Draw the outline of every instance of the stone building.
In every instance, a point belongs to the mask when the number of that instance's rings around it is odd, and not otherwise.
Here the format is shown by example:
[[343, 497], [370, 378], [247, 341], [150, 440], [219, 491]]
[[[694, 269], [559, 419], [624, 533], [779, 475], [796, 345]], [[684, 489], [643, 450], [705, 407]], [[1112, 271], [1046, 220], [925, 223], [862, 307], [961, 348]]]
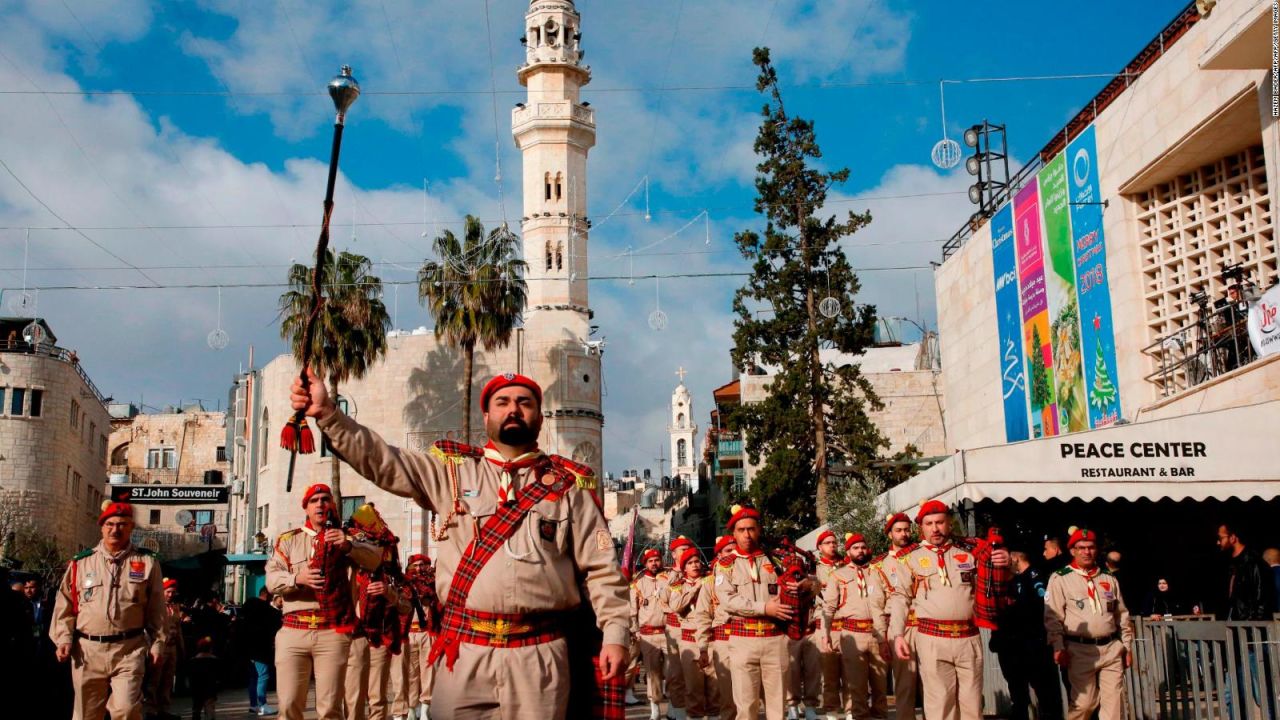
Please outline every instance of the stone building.
[[58, 346], [56, 336], [43, 319], [0, 318], [0, 530], [5, 538], [33, 531], [54, 541], [62, 557], [98, 541], [96, 519], [104, 499], [107, 472], [106, 461], [110, 421], [105, 400], [80, 363], [75, 351]]
[[673, 392], [670, 403], [670, 422], [668, 426], [672, 464], [671, 477], [681, 479], [696, 488], [698, 481], [697, 467], [698, 459], [696, 446], [697, 426], [694, 416], [693, 399], [683, 381], [685, 372], [681, 367], [677, 372], [680, 378], [680, 383]]

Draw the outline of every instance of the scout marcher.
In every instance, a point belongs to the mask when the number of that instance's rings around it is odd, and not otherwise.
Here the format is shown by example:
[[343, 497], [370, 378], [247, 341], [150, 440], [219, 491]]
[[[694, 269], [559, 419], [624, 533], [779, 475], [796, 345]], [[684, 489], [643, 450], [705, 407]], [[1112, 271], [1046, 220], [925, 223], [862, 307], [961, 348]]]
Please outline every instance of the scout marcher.
[[[803, 702], [806, 720], [815, 720], [820, 701], [822, 686], [821, 654], [817, 632], [820, 613], [816, 606], [820, 598], [806, 596], [806, 601], [802, 612], [787, 626], [789, 665], [787, 695], [787, 720], [796, 720], [799, 716], [799, 708]], [[780, 558], [786, 570], [785, 575], [795, 580], [808, 580], [812, 587], [817, 587], [817, 581], [809, 566], [809, 558], [785, 537], [779, 551], [787, 553]]]
[[848, 533], [844, 543], [849, 562], [832, 574], [823, 592], [824, 645], [839, 651], [842, 667], [842, 677], [847, 696], [845, 708], [853, 720], [887, 717], [886, 679], [888, 650], [884, 612], [885, 590], [880, 575], [870, 565], [870, 550], [862, 534]]
[[714, 558], [709, 576], [712, 584], [709, 592], [700, 592], [695, 602], [692, 614], [695, 618], [695, 632], [699, 653], [698, 663], [701, 667], [712, 669], [715, 679], [720, 711], [719, 720], [733, 720], [737, 714], [733, 700], [732, 683], [727, 647], [728, 637], [725, 625], [729, 617], [715, 595], [715, 579], [720, 573], [731, 573], [731, 565], [722, 565], [719, 561], [726, 558], [731, 558], [735, 552], [735, 544], [732, 536], [725, 535], [718, 538], [714, 548]]
[[[684, 674], [680, 660], [680, 649], [681, 625], [680, 619], [669, 606], [669, 595], [665, 593], [661, 596], [663, 605], [667, 644], [664, 656], [664, 686], [668, 701], [668, 716], [680, 720], [685, 719], [686, 691]], [[672, 561], [672, 567], [663, 572], [664, 580], [669, 584], [682, 580], [683, 574], [678, 567], [678, 559], [686, 548], [695, 548], [694, 542], [681, 534], [669, 542], [668, 551]]]
[[373, 570], [354, 568], [353, 587], [356, 622], [349, 653], [345, 683], [346, 720], [385, 720], [389, 702], [389, 686], [393, 657], [400, 656], [407, 641], [403, 632], [402, 617], [410, 612], [409, 602], [397, 586], [401, 576], [398, 560], [398, 540], [388, 527], [373, 503], [366, 503], [355, 509], [344, 523], [344, 527], [354, 540], [373, 545], [380, 554], [378, 566]]
[[553, 719], [564, 718], [569, 700], [570, 645], [566, 642], [564, 620], [585, 602], [578, 581], [584, 580], [597, 626], [603, 631], [596, 682], [609, 682], [626, 668], [629, 636], [627, 585], [617, 565], [613, 542], [594, 494], [595, 480], [590, 468], [538, 450], [537, 440], [543, 418], [541, 388], [530, 378], [510, 373], [496, 377], [483, 388], [479, 399], [489, 443], [484, 449], [441, 440], [426, 454], [396, 448], [337, 409], [320, 379], [309, 369], [308, 390], [296, 379], [290, 396], [294, 408], [314, 417], [336, 455], [381, 489], [412, 499], [438, 516], [430, 529], [437, 548], [437, 588], [444, 599], [442, 629], [432, 646], [429, 661], [440, 659], [432, 695], [432, 714], [457, 720], [491, 717]]
[[[906, 659], [917, 655], [923, 690], [925, 717], [931, 720], [981, 720], [983, 664], [979, 625], [994, 628], [996, 609], [1008, 584], [1009, 553], [997, 543], [972, 539], [951, 539], [951, 512], [944, 503], [933, 499], [922, 504], [916, 518], [922, 542], [901, 558], [910, 579], [890, 594], [890, 634], [898, 657]], [[912, 610], [916, 613], [917, 624], [914, 652], [906, 639], [906, 622]]]
[[438, 631], [438, 599], [435, 586], [435, 575], [429, 558], [422, 554], [413, 554], [408, 559], [405, 575], [405, 590], [409, 599], [410, 612], [406, 620], [407, 639], [400, 654], [393, 657], [392, 677], [394, 698], [391, 714], [401, 720], [416, 708], [416, 720], [427, 720], [434, 677], [434, 666], [427, 663], [432, 640]]
[[[890, 542], [890, 549], [874, 561], [873, 565], [880, 571], [887, 596], [895, 589], [905, 589], [911, 577], [902, 559], [917, 546], [912, 540], [911, 519], [904, 513], [899, 512], [887, 516], [884, 528]], [[891, 674], [896, 717], [900, 720], [914, 720], [917, 694], [918, 673], [914, 649], [907, 659], [900, 658], [896, 653], [891, 652]], [[909, 649], [914, 647], [915, 630], [917, 623], [913, 609], [908, 614], [905, 627], [904, 636]]]
[[666, 649], [666, 623], [662, 595], [671, 583], [661, 571], [662, 563], [661, 553], [657, 549], [649, 548], [642, 553], [642, 563], [644, 568], [631, 583], [631, 613], [640, 655], [646, 672], [647, 693], [650, 703], [650, 719], [657, 720], [660, 716], [660, 704], [663, 700], [663, 684]]
[[1097, 537], [1092, 530], [1072, 528], [1067, 546], [1073, 558], [1071, 563], [1050, 576], [1045, 599], [1045, 625], [1049, 643], [1053, 648], [1055, 661], [1065, 669], [1069, 684], [1067, 720], [1086, 720], [1097, 709], [1101, 720], [1120, 720], [1123, 716], [1124, 671], [1131, 663], [1131, 651], [1134, 634], [1117, 578], [1097, 565]]
[[711, 717], [719, 711], [718, 688], [712, 667], [700, 663], [701, 649], [699, 645], [698, 633], [702, 623], [707, 622], [694, 609], [698, 599], [704, 594], [709, 595], [714, 593], [711, 575], [704, 576], [702, 560], [696, 547], [690, 546], [681, 549], [674, 569], [683, 574], [679, 582], [673, 582], [667, 606], [680, 617], [681, 627], [680, 654], [677, 658], [683, 672], [687, 716], [689, 720], [700, 720]]
[[283, 599], [283, 624], [276, 636], [275, 659], [280, 714], [283, 720], [301, 720], [306, 708], [309, 682], [313, 670], [316, 680], [316, 710], [321, 720], [339, 720], [342, 716], [342, 702], [347, 663], [356, 621], [352, 596], [352, 563], [371, 570], [380, 562], [380, 552], [371, 545], [352, 540], [338, 527], [336, 506], [329, 486], [315, 483], [303, 493], [304, 525], [281, 534], [265, 566], [267, 589]]
[[172, 702], [172, 695], [178, 661], [183, 655], [183, 639], [181, 623], [181, 607], [177, 599], [178, 581], [165, 577], [162, 582], [166, 607], [166, 619], [169, 641], [165, 646], [161, 662], [157, 665], [149, 665], [146, 672], [147, 680], [144, 695], [147, 715], [165, 719], [179, 717], [168, 712]]
[[[814, 637], [819, 644], [822, 679], [821, 708], [829, 714], [833, 715], [843, 711], [844, 701], [841, 686], [841, 661], [837, 649], [823, 650], [822, 641], [825, 636], [822, 612], [817, 612], [819, 627]], [[830, 577], [840, 566], [842, 562], [837, 552], [839, 543], [834, 532], [827, 528], [819, 534], [816, 545], [818, 553], [815, 575], [819, 588], [817, 601], [821, 602], [822, 593], [829, 581]]]
[[133, 508], [127, 503], [107, 503], [98, 518], [102, 539], [94, 548], [79, 553], [70, 561], [57, 595], [49, 633], [59, 662], [70, 661], [75, 698], [73, 716], [78, 720], [100, 720], [108, 711], [112, 720], [141, 720], [145, 666], [149, 655], [151, 663], [159, 666], [171, 641], [160, 564], [150, 551], [134, 546], [129, 540], [134, 527]]
[[789, 662], [784, 624], [792, 620], [795, 611], [779, 599], [781, 579], [778, 564], [760, 548], [760, 513], [753, 508], [734, 505], [726, 528], [734, 536], [736, 553], [719, 561], [715, 582], [717, 600], [727, 614], [728, 646], [734, 703], [740, 720], [757, 720], [762, 704], [767, 720], [782, 720], [785, 713], [785, 692]]

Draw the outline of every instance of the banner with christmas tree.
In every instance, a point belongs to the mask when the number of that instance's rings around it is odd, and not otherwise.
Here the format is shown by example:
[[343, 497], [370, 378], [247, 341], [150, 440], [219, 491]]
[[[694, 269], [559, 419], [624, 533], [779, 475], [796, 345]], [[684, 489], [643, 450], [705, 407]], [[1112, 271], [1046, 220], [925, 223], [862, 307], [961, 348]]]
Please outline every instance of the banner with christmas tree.
[[992, 252], [1004, 417], [1007, 443], [1029, 439], [1028, 403], [1021, 324], [1018, 276], [1017, 271], [1012, 206], [1006, 205], [991, 217]]
[[1095, 129], [1091, 125], [1069, 144], [1063, 156], [1069, 171], [1071, 235], [1073, 247], [1080, 322], [1080, 333], [1090, 428], [1100, 428], [1113, 424], [1121, 415], [1121, 403], [1116, 381], [1116, 354], [1103, 227], [1103, 207], [1099, 186]]
[[1068, 187], [1064, 157], [1059, 155], [1043, 167], [1037, 177], [1040, 195], [1046, 256], [1046, 296], [1051, 326], [1050, 330], [1057, 405], [1060, 432], [1075, 432], [1089, 429], [1082, 362], [1079, 311], [1077, 302], [1076, 275], [1071, 228], [1068, 217]]
[[1046, 289], [1044, 248], [1042, 234], [1038, 183], [1031, 182], [1021, 189], [1014, 198], [1015, 242], [1019, 280], [1028, 391], [1030, 402], [1032, 437], [1054, 436], [1060, 433], [1053, 370], [1053, 354]]

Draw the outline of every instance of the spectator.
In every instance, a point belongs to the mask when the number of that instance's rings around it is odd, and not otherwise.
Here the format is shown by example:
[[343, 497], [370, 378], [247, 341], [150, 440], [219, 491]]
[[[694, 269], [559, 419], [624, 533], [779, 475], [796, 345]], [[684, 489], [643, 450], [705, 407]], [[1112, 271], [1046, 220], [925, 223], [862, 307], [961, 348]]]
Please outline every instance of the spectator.
[[1263, 551], [1263, 559], [1270, 567], [1274, 581], [1274, 591], [1275, 603], [1273, 607], [1273, 612], [1280, 613], [1280, 549], [1272, 547]]
[[1069, 563], [1070, 558], [1063, 553], [1060, 539], [1054, 536], [1048, 536], [1044, 539], [1043, 554], [1044, 561], [1040, 575], [1044, 578]]
[[997, 653], [1001, 669], [1008, 683], [1012, 709], [1008, 717], [1012, 720], [1028, 720], [1031, 704], [1031, 690], [1035, 691], [1037, 703], [1037, 717], [1043, 720], [1061, 720], [1062, 713], [1059, 683], [1051, 649], [1047, 644], [1044, 620], [1044, 598], [1047, 580], [1031, 563], [1027, 552], [1011, 551], [1010, 558], [1015, 574], [1013, 579], [1011, 602], [1001, 613], [997, 629], [992, 634], [990, 644], [993, 651]]
[[1121, 570], [1122, 555], [1118, 550], [1112, 549], [1106, 553], [1105, 563], [1106, 569], [1109, 573], [1118, 578], [1122, 579]]
[[[1225, 611], [1219, 614], [1227, 621], [1268, 620], [1276, 603], [1274, 573], [1259, 555], [1248, 549], [1240, 537], [1237, 528], [1226, 522], [1218, 527], [1218, 548], [1229, 555], [1229, 577]], [[1266, 667], [1259, 667], [1259, 658], [1255, 647], [1249, 646], [1245, 653], [1247, 657], [1238, 659], [1249, 664], [1253, 703], [1258, 704], [1260, 697], [1258, 683], [1259, 671], [1270, 672]], [[1227, 717], [1235, 717], [1232, 710], [1233, 698], [1246, 696], [1245, 673], [1237, 673], [1233, 688], [1228, 685], [1226, 695]], [[1269, 658], [1265, 654], [1261, 659], [1263, 665], [1269, 665]], [[1267, 696], [1267, 704], [1272, 705], [1275, 701]], [[1241, 708], [1248, 714], [1249, 708]]]
[[1180, 596], [1174, 593], [1171, 589], [1167, 578], [1162, 577], [1157, 580], [1155, 588], [1147, 595], [1142, 608], [1142, 615], [1153, 620], [1163, 620], [1174, 616], [1187, 614], [1187, 606]]
[[193, 713], [192, 720], [200, 720], [206, 712], [211, 720], [216, 717], [216, 703], [219, 673], [219, 660], [213, 653], [213, 639], [206, 636], [197, 640], [197, 654], [188, 661]]
[[248, 690], [250, 710], [260, 716], [274, 715], [278, 711], [267, 703], [267, 693], [271, 667], [274, 663], [274, 638], [282, 623], [281, 613], [272, 605], [270, 592], [264, 586], [256, 597], [250, 598], [244, 603], [237, 621], [237, 636], [240, 640], [241, 650], [250, 662]]

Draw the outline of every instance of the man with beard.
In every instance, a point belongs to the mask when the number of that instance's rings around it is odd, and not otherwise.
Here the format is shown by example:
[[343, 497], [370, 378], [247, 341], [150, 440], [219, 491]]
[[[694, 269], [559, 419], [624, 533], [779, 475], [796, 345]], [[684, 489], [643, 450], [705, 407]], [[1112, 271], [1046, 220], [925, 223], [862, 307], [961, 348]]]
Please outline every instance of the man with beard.
[[[836, 648], [824, 645], [823, 640], [826, 635], [824, 613], [817, 612], [819, 627], [815, 634], [820, 645], [820, 658], [822, 677], [821, 708], [829, 714], [836, 714], [843, 709], [844, 703], [841, 685], [841, 661], [839, 652]], [[834, 572], [840, 568], [841, 560], [837, 553], [838, 543], [835, 533], [828, 529], [819, 534], [816, 545], [818, 552], [817, 565], [815, 574], [819, 589], [819, 602]]]
[[393, 699], [392, 714], [398, 720], [403, 720], [415, 707], [417, 720], [427, 720], [434, 678], [434, 667], [426, 662], [430, 653], [431, 643], [438, 631], [438, 598], [435, 587], [435, 574], [429, 558], [422, 554], [414, 554], [409, 557], [404, 575], [410, 607], [406, 637], [401, 652], [392, 659]]
[[888, 649], [884, 611], [885, 593], [880, 574], [872, 567], [869, 547], [861, 534], [848, 533], [844, 542], [849, 563], [836, 571], [823, 591], [824, 645], [840, 653], [842, 664], [842, 676], [847, 695], [846, 707], [853, 720], [887, 717], [887, 700], [886, 685]]
[[712, 584], [708, 591], [699, 592], [693, 612], [697, 620], [695, 630], [699, 652], [698, 663], [703, 668], [713, 667], [719, 698], [720, 720], [733, 720], [738, 714], [733, 700], [732, 679], [729, 663], [727, 623], [730, 617], [718, 600], [715, 590], [715, 578], [731, 571], [732, 557], [735, 552], [735, 544], [732, 535], [723, 535], [718, 538], [714, 548], [714, 556], [711, 571]]
[[660, 704], [663, 700], [663, 681], [666, 662], [679, 662], [665, 657], [666, 651], [666, 638], [665, 615], [662, 596], [671, 583], [662, 569], [661, 553], [657, 549], [649, 548], [642, 553], [643, 571], [637, 574], [631, 585], [631, 615], [637, 638], [637, 642], [646, 674], [647, 694], [650, 704], [650, 720], [657, 720], [660, 716]]
[[[902, 558], [917, 546], [912, 540], [911, 519], [904, 513], [899, 512], [887, 516], [884, 529], [890, 540], [890, 549], [874, 561], [875, 567], [881, 572], [887, 598], [895, 589], [905, 592], [906, 583], [910, 582], [910, 574]], [[914, 654], [914, 637], [917, 624], [913, 610], [908, 615], [905, 626], [904, 637], [913, 654], [906, 659], [898, 657], [896, 653], [891, 653], [891, 665], [895, 711], [895, 717], [899, 720], [914, 720], [917, 694], [918, 671]], [[889, 611], [886, 605], [886, 618]]]
[[569, 704], [570, 650], [565, 638], [565, 620], [584, 602], [578, 579], [585, 579], [589, 601], [603, 634], [596, 681], [609, 682], [625, 669], [629, 631], [627, 585], [617, 565], [612, 538], [594, 496], [595, 480], [590, 468], [541, 452], [537, 443], [543, 417], [541, 388], [532, 379], [512, 373], [497, 376], [483, 387], [479, 401], [489, 442], [483, 449], [441, 440], [426, 454], [389, 446], [380, 436], [339, 411], [321, 379], [308, 369], [309, 383], [294, 382], [291, 399], [294, 408], [315, 419], [337, 456], [374, 484], [394, 494], [409, 497], [438, 515], [430, 530], [438, 548], [437, 589], [444, 597], [443, 628], [431, 649], [429, 661], [441, 660], [433, 690], [433, 715], [461, 720], [495, 718], [564, 718]]

